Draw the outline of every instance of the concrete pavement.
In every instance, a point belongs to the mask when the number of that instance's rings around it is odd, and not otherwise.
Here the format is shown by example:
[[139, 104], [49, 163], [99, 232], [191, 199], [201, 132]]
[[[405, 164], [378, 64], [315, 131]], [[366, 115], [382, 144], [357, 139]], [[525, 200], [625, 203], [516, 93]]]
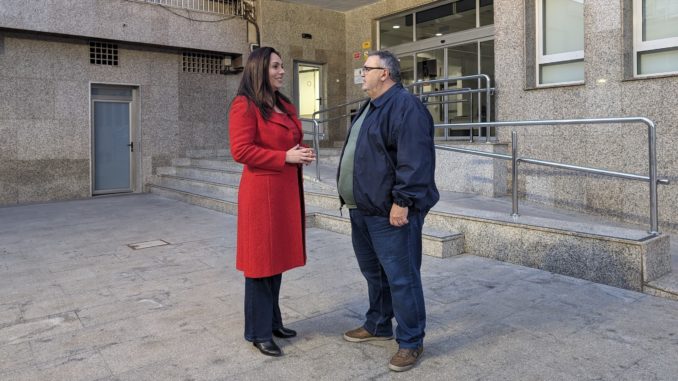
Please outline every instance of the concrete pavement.
[[[284, 274], [280, 300], [285, 324], [301, 333], [297, 338], [279, 341], [286, 356], [267, 359], [242, 339], [243, 276], [234, 269], [235, 217], [152, 195], [135, 195], [78, 201], [0, 208], [0, 380], [246, 380], [250, 379], [313, 380], [398, 379], [449, 380], [678, 380], [678, 302], [474, 256], [464, 255], [446, 259], [425, 257], [422, 270], [428, 316], [424, 355], [418, 367], [401, 375], [388, 371], [386, 364], [397, 348], [395, 341], [357, 344], [347, 343], [341, 337], [342, 332], [359, 325], [366, 306], [366, 286], [352, 253], [350, 237], [317, 229], [308, 230], [308, 265]], [[126, 245], [164, 239], [169, 244], [135, 251]]]

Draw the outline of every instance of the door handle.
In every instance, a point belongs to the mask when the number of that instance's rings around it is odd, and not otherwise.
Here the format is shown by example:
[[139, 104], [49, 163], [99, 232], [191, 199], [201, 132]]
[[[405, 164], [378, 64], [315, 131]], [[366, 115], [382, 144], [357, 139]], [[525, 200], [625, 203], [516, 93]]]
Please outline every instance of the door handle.
[[134, 147], [133, 142], [131, 142], [126, 146], [130, 147], [130, 149], [131, 151], [129, 152], [134, 152]]

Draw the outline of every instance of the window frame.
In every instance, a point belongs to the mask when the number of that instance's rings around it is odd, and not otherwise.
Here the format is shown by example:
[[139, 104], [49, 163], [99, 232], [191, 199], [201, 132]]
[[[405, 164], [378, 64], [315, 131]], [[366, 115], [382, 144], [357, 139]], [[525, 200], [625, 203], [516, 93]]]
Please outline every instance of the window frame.
[[455, 3], [460, 0], [440, 0], [420, 7], [384, 16], [374, 20], [376, 29], [376, 48], [381, 49], [381, 22], [391, 19], [408, 15], [412, 15], [413, 19], [412, 32], [412, 40], [390, 47], [385, 48], [389, 50], [394, 48], [410, 44], [420, 43], [424, 41], [434, 40], [438, 39], [443, 40], [450, 38], [456, 35], [481, 29], [492, 28], [494, 27], [494, 23], [480, 26], [480, 0], [475, 0], [475, 27], [438, 36], [423, 39], [419, 39], [416, 32], [417, 26], [417, 13], [448, 4]]
[[570, 62], [581, 61], [585, 61], [584, 50], [544, 55], [544, 36], [543, 4], [545, 0], [535, 0], [535, 29], [536, 53], [535, 76], [535, 87], [547, 87], [577, 84], [585, 84], [585, 77], [580, 80], [549, 83], [541, 83], [541, 79], [540, 72], [543, 65], [562, 63], [563, 64]]
[[633, 0], [632, 6], [633, 14], [633, 78], [639, 78], [652, 77], [668, 75], [674, 75], [678, 74], [678, 70], [674, 71], [643, 74], [639, 73], [639, 62], [638, 58], [639, 54], [668, 49], [674, 49], [678, 50], [678, 37], [671, 37], [662, 39], [647, 41], [643, 41], [642, 37], [643, 25], [642, 8], [643, 10], [643, 0]]

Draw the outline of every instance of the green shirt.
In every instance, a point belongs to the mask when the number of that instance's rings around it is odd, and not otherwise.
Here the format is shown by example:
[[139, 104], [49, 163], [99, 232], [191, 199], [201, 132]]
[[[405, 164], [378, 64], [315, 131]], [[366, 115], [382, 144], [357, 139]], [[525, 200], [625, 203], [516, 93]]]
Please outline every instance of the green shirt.
[[368, 105], [363, 112], [355, 122], [350, 130], [340, 165], [340, 171], [338, 183], [338, 192], [346, 204], [349, 209], [357, 208], [353, 193], [353, 180], [354, 158], [356, 144], [362, 124], [372, 105]]

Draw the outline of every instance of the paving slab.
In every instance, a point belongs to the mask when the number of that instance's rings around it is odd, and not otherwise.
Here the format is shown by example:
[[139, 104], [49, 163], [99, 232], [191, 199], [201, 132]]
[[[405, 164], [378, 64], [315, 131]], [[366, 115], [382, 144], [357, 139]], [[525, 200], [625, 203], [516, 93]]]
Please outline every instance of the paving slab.
[[[423, 257], [422, 271], [428, 318], [425, 352], [419, 366], [401, 375], [388, 370], [387, 361], [397, 348], [395, 341], [356, 344], [343, 341], [342, 332], [360, 325], [367, 305], [365, 284], [352, 252], [350, 237], [318, 229], [308, 229], [308, 265], [285, 273], [281, 294], [281, 308], [286, 326], [298, 330], [299, 337], [278, 341], [286, 356], [272, 359], [261, 355], [243, 339], [243, 276], [234, 268], [236, 217], [154, 195], [148, 194], [0, 208], [0, 380], [319, 380], [441, 380], [676, 380], [678, 373], [678, 302], [467, 254], [450, 258]], [[162, 239], [171, 244], [133, 251], [128, 244]]]

